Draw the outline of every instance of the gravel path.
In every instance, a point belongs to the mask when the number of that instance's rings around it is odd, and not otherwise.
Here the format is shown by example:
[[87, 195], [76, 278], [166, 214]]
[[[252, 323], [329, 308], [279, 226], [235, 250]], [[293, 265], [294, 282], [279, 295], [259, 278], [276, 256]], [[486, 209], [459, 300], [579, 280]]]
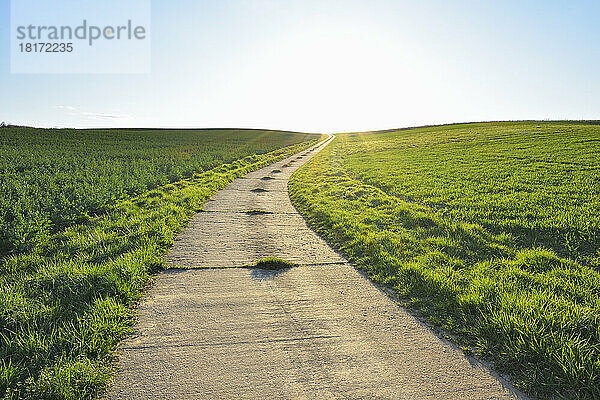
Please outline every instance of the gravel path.
[[286, 183], [292, 173], [318, 151], [319, 147], [240, 178], [212, 198], [179, 237], [167, 257], [170, 265], [190, 267], [246, 265], [266, 257], [275, 256], [299, 263], [300, 267], [279, 271], [239, 268], [211, 269], [174, 269], [162, 273], [139, 308], [136, 333], [121, 344], [114, 382], [107, 395], [108, 399], [483, 399], [525, 398], [478, 363], [464, 356], [462, 352], [440, 339], [358, 273], [311, 231], [290, 203]]

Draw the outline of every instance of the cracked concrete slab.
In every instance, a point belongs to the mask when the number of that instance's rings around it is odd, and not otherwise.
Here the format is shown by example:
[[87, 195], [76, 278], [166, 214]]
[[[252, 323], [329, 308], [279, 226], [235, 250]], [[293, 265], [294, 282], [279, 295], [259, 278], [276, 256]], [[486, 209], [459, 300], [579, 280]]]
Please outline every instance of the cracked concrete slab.
[[[287, 191], [287, 181], [292, 173], [318, 151], [320, 147], [285, 167], [295, 156], [239, 179], [214, 196], [181, 234], [166, 259], [174, 266], [216, 266], [249, 264], [265, 257], [276, 256], [300, 263], [300, 267], [276, 271], [242, 268], [208, 269], [172, 269], [161, 274], [138, 310], [138, 323], [134, 334], [121, 344], [115, 380], [107, 394], [106, 399], [508, 399], [524, 397], [486, 368], [434, 334], [362, 276], [309, 229], [290, 203]], [[244, 212], [259, 208], [270, 214], [249, 215]], [[250, 192], [257, 187], [265, 188], [268, 192]], [[260, 180], [269, 175], [277, 176], [272, 180]]]

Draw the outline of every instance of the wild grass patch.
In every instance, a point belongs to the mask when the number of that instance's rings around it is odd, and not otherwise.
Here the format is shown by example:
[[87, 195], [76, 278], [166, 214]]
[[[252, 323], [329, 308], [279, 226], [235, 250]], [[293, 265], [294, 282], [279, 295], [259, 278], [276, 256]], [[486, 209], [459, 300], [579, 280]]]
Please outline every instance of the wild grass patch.
[[251, 266], [251, 268], [256, 268], [270, 270], [278, 270], [291, 268], [299, 266], [298, 264], [280, 258], [274, 257], [267, 258], [261, 259]]
[[254, 209], [246, 211], [245, 210], [245, 214], [252, 215], [262, 215], [273, 214], [273, 212], [260, 209]]

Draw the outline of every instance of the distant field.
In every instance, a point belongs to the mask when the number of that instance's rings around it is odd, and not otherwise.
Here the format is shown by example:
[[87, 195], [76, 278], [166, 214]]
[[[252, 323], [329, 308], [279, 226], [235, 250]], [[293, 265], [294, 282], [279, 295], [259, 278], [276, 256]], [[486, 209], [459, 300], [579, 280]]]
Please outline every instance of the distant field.
[[105, 388], [110, 375], [114, 347], [131, 328], [134, 320], [131, 309], [151, 280], [153, 274], [162, 268], [164, 254], [177, 234], [210, 196], [236, 178], [296, 153], [315, 143], [321, 136], [269, 131], [70, 131], [15, 129], [0, 129], [0, 159], [2, 194], [0, 207], [3, 254], [0, 258], [0, 399], [93, 399]]
[[600, 189], [600, 124], [590, 123], [515, 122], [453, 125], [364, 134], [340, 134], [330, 146], [291, 178], [290, 189], [294, 203], [320, 233], [376, 281], [395, 287], [403, 301], [465, 348], [492, 359], [500, 370], [510, 372], [525, 390], [541, 397], [562, 396], [575, 399], [600, 397]]
[[22, 128], [2, 128], [0, 132], [0, 249], [0, 255], [27, 250], [47, 236], [73, 224], [82, 222], [112, 206], [114, 202], [193, 175], [247, 156], [264, 154], [282, 147], [299, 143], [308, 137], [288, 132], [245, 130], [54, 130]]

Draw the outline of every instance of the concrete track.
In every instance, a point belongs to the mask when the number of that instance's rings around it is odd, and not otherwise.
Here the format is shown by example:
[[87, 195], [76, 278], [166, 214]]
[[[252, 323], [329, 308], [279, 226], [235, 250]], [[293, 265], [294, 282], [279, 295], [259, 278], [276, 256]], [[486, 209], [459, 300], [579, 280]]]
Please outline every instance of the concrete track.
[[279, 271], [239, 268], [211, 269], [174, 269], [162, 273], [138, 310], [139, 320], [135, 334], [122, 343], [116, 376], [107, 399], [482, 399], [508, 399], [523, 397], [482, 366], [439, 338], [358, 273], [312, 231], [290, 203], [286, 185], [290, 175], [324, 146], [320, 146], [240, 178], [212, 198], [181, 234], [167, 257], [171, 265], [186, 267], [247, 265], [266, 257], [275, 256], [299, 263], [299, 267]]

